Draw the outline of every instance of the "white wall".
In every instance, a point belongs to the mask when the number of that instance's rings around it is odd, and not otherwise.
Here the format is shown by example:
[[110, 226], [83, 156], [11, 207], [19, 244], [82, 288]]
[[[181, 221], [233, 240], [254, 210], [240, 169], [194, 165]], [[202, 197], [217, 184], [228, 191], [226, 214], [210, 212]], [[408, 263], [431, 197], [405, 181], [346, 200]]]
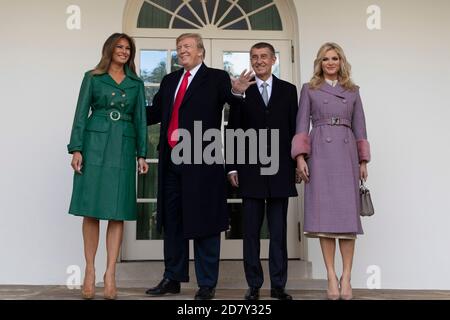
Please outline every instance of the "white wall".
[[[354, 78], [361, 87], [373, 157], [369, 170], [369, 182], [376, 208], [376, 216], [364, 220], [365, 235], [358, 238], [353, 277], [354, 287], [365, 287], [367, 265], [377, 265], [382, 269], [382, 288], [450, 289], [450, 260], [447, 250], [450, 239], [449, 171], [447, 164], [450, 153], [448, 146], [450, 135], [447, 127], [450, 116], [447, 88], [450, 83], [450, 21], [450, 3], [446, 0], [427, 1], [423, 0], [379, 0], [375, 3], [364, 0], [321, 1], [295, 0], [300, 25], [300, 66], [302, 82], [308, 81], [312, 71], [312, 62], [318, 48], [323, 42], [331, 40], [342, 44], [353, 67]], [[61, 284], [65, 282], [67, 265], [83, 265], [81, 233], [81, 219], [67, 214], [72, 176], [66, 151], [77, 96], [83, 72], [97, 64], [101, 46], [108, 35], [121, 29], [125, 0], [75, 0], [10, 1], [0, 0], [0, 30], [2, 42], [0, 60], [0, 80], [2, 111], [0, 130], [1, 151], [0, 210], [0, 284]], [[66, 30], [66, 7], [72, 4], [80, 5], [82, 12], [82, 28], [79, 32]], [[366, 7], [376, 3], [382, 8], [382, 31], [366, 30]], [[318, 240], [309, 240], [308, 252], [317, 279], [325, 276]], [[104, 232], [103, 228], [97, 263], [99, 281], [105, 265]]]
[[[376, 211], [375, 216], [363, 219], [364, 234], [358, 238], [354, 264], [353, 281], [354, 287], [366, 287], [366, 270], [369, 265], [378, 265], [381, 269], [381, 288], [436, 289], [450, 289], [450, 255], [447, 250], [450, 243], [450, 190], [449, 186], [450, 174], [448, 163], [450, 156], [449, 139], [450, 100], [448, 96], [450, 81], [450, 2], [446, 0], [427, 1], [423, 0], [379, 0], [375, 1], [359, 0], [323, 1], [295, 0], [299, 20], [301, 71], [302, 83], [309, 81], [312, 73], [313, 60], [320, 45], [327, 41], [334, 41], [342, 45], [353, 68], [354, 79], [360, 86], [366, 114], [369, 139], [372, 151], [372, 161], [369, 165], [369, 176], [368, 185], [371, 189]], [[318, 240], [308, 240], [309, 259], [313, 262], [314, 278], [325, 278], [326, 274]], [[373, 3], [381, 7], [382, 30], [370, 32], [366, 26], [366, 8]]]
[[[77, 96], [84, 71], [93, 68], [100, 58], [101, 47], [108, 36], [115, 31], [122, 31], [122, 19], [125, 0], [75, 0], [10, 1], [0, 0], [0, 31], [2, 40], [0, 59], [1, 117], [0, 133], [1, 147], [0, 212], [1, 216], [0, 233], [0, 284], [65, 284], [67, 265], [83, 265], [83, 250], [81, 232], [81, 219], [67, 214], [72, 185], [72, 173], [70, 169], [70, 159], [66, 147], [70, 133]], [[70, 32], [66, 27], [66, 8], [72, 4], [80, 5], [82, 17], [82, 30]], [[102, 230], [97, 266], [97, 279], [100, 280], [105, 265], [104, 230]]]

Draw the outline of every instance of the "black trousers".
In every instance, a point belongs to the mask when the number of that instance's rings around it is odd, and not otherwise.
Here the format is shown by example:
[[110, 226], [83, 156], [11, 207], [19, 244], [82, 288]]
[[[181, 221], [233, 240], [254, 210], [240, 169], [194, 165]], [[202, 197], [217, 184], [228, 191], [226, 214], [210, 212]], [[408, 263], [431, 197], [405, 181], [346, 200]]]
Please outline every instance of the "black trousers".
[[[184, 282], [189, 282], [189, 239], [184, 238], [183, 233], [182, 197], [181, 180], [181, 172], [180, 167], [169, 161], [168, 169], [165, 173], [166, 176], [164, 181], [163, 188], [164, 222], [164, 256], [165, 268], [164, 277], [173, 280]], [[218, 279], [220, 252], [220, 234], [212, 236], [194, 239], [194, 246], [195, 268], [198, 285], [200, 287], [215, 287]]]
[[271, 284], [271, 288], [284, 288], [287, 280], [287, 267], [288, 263], [287, 254], [287, 220], [288, 198], [269, 198], [265, 199], [243, 198], [243, 204], [244, 226], [243, 253], [244, 257], [244, 268], [247, 282], [250, 287], [260, 288], [263, 284], [264, 278], [263, 272], [260, 260], [260, 234], [261, 228], [264, 218], [264, 210], [267, 203], [267, 218], [270, 237], [269, 252], [269, 268]]

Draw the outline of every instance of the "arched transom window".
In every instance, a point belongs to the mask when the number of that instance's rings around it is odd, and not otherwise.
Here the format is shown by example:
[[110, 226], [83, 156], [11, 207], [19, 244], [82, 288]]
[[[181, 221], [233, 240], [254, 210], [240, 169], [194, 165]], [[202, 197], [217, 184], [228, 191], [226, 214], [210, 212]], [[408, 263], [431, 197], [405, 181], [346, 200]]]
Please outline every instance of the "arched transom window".
[[283, 30], [281, 19], [274, 0], [145, 0], [140, 10], [137, 25], [138, 28], [156, 28], [179, 29], [194, 29], [215, 28], [219, 30], [266, 30], [279, 31]]

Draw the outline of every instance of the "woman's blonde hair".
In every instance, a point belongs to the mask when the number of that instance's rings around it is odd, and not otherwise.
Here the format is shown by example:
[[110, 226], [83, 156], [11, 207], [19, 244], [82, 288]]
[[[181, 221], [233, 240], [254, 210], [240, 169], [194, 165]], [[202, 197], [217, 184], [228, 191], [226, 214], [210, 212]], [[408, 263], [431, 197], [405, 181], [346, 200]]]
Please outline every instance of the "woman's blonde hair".
[[317, 56], [314, 62], [314, 73], [312, 78], [309, 83], [311, 89], [317, 89], [325, 80], [323, 71], [322, 66], [322, 61], [328, 51], [333, 50], [338, 54], [340, 61], [340, 67], [338, 73], [338, 83], [344, 88], [349, 90], [353, 90], [357, 87], [351, 79], [351, 66], [347, 60], [343, 50], [338, 44], [332, 42], [328, 42], [323, 44], [318, 51]]
[[132, 72], [136, 73], [136, 69], [134, 61], [136, 53], [136, 47], [134, 41], [131, 37], [126, 34], [122, 33], [114, 33], [106, 40], [103, 46], [102, 53], [102, 57], [100, 61], [92, 72], [91, 74], [94, 75], [103, 74], [107, 73], [111, 64], [112, 60], [113, 53], [116, 46], [120, 39], [125, 39], [129, 42], [130, 48], [130, 55], [128, 60], [126, 64]]

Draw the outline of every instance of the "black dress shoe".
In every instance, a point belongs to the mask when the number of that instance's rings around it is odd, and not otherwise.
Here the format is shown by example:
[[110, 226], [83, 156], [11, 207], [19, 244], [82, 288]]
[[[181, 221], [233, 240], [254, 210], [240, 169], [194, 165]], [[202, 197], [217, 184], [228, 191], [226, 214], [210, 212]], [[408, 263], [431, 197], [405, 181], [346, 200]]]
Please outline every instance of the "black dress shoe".
[[215, 294], [215, 288], [205, 287], [200, 287], [195, 296], [195, 300], [210, 300], [214, 298]]
[[258, 300], [259, 298], [259, 288], [253, 287], [249, 287], [245, 295], [245, 299], [248, 300]]
[[274, 298], [281, 300], [292, 300], [292, 296], [287, 293], [286, 292], [284, 288], [272, 288], [271, 291], [271, 297]]
[[180, 282], [176, 281], [165, 278], [160, 281], [160, 283], [155, 287], [151, 288], [146, 291], [146, 294], [153, 295], [163, 295], [167, 293], [171, 293], [173, 294], [180, 293]]

